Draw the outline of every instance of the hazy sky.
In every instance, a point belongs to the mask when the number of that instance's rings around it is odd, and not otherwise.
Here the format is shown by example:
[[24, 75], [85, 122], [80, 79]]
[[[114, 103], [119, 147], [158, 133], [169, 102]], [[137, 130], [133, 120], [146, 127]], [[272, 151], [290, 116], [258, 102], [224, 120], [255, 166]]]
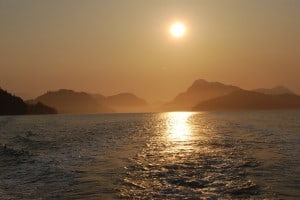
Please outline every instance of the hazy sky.
[[[253, 89], [257, 87], [269, 87], [277, 85], [285, 85], [300, 94], [300, 0], [294, 0], [176, 0], [58, 0], [0, 0], [0, 86], [26, 98], [41, 94], [46, 91], [66, 88], [80, 91], [97, 92], [107, 95], [128, 91], [150, 100], [169, 100], [179, 92], [185, 90], [195, 79], [202, 78], [212, 81], [218, 81], [239, 86], [246, 89]], [[173, 21], [181, 21], [187, 25], [187, 33], [183, 39], [173, 39], [167, 30]]]

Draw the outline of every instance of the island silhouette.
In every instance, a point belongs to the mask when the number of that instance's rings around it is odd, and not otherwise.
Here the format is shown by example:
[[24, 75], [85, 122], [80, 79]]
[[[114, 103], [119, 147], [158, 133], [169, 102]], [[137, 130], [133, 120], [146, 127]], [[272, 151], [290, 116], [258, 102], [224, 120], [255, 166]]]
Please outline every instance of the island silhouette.
[[26, 103], [19, 97], [15, 96], [0, 88], [0, 115], [15, 115], [36, 114], [56, 114], [57, 112], [55, 109], [40, 102], [34, 103]]
[[196, 105], [193, 109], [195, 111], [209, 111], [218, 110], [216, 111], [225, 110], [252, 110], [287, 109], [300, 109], [300, 96], [286, 93], [287, 94], [270, 95], [257, 92], [242, 90], [238, 90], [226, 95], [209, 100], [200, 103]]
[[111, 108], [106, 106], [98, 102], [96, 98], [95, 98], [91, 95], [85, 92], [77, 92], [72, 90], [66, 89], [61, 89], [57, 91], [49, 91], [42, 95], [34, 99], [29, 101], [30, 102], [41, 102], [46, 105], [53, 107], [57, 109], [58, 113], [102, 113], [113, 112], [115, 111]]
[[68, 89], [62, 89], [55, 91], [49, 91], [31, 100], [24, 101], [19, 97], [13, 95], [0, 88], [0, 115], [44, 114], [67, 113], [119, 113], [142, 112], [188, 111], [202, 111], [235, 110], [280, 109], [300, 109], [300, 96], [284, 86], [277, 86], [273, 88], [261, 88], [253, 90], [245, 90], [237, 86], [228, 85], [218, 82], [209, 82], [203, 79], [198, 79], [193, 82], [191, 86], [187, 88], [187, 90], [176, 95], [174, 99], [169, 102], [157, 104], [150, 104], [144, 99], [139, 97], [132, 93], [120, 93], [115, 95], [107, 96], [100, 94], [92, 94], [85, 92], [79, 92]]
[[231, 93], [231, 92], [241, 89], [238, 87], [230, 85], [226, 85], [218, 82], [209, 82], [203, 79], [199, 79], [194, 81], [192, 85], [184, 92], [179, 93], [172, 101], [167, 103], [163, 106], [163, 110], [182, 110], [182, 111], [186, 110], [190, 110], [196, 105], [201, 102]]
[[58, 113], [103, 113], [126, 112], [144, 112], [149, 111], [149, 104], [145, 100], [140, 98], [133, 94], [129, 93], [121, 93], [116, 95], [108, 96], [107, 97], [101, 94], [91, 94], [84, 92], [77, 92], [72, 90], [66, 89], [61, 89], [57, 91], [50, 91], [34, 99], [27, 102], [41, 102], [57, 109]]

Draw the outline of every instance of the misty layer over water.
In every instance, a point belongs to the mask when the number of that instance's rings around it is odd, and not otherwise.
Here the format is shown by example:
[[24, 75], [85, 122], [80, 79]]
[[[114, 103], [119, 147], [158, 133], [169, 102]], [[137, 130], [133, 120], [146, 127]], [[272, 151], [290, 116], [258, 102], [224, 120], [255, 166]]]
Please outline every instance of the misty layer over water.
[[193, 113], [181, 112], [148, 114], [70, 115], [36, 116], [0, 116], [0, 143], [5, 144], [0, 150], [0, 193], [1, 199], [101, 199], [105, 198], [118, 199], [215, 199], [219, 198], [228, 199], [247, 199], [251, 198], [282, 199], [300, 199], [300, 193], [300, 111], [252, 111], [250, 112], [227, 112]]

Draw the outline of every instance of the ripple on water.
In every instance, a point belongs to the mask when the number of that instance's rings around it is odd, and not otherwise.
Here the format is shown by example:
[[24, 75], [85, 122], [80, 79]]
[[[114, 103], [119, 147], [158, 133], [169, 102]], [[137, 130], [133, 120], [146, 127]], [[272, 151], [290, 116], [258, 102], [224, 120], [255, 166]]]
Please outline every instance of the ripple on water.
[[[200, 197], [213, 199], [216, 198], [248, 198], [259, 195], [261, 188], [255, 181], [248, 177], [247, 172], [248, 169], [259, 167], [259, 162], [252, 158], [248, 157], [243, 154], [243, 149], [238, 145], [239, 141], [227, 138], [219, 134], [200, 131], [196, 132], [191, 132], [189, 138], [185, 137], [185, 140], [180, 141], [171, 141], [164, 135], [169, 133], [162, 130], [158, 134], [149, 141], [143, 151], [139, 153], [131, 160], [131, 164], [126, 167], [127, 174], [119, 187], [120, 196], [126, 199], [135, 198], [139, 198], [146, 199], [150, 198], [171, 199], [178, 198], [191, 199]], [[213, 129], [206, 127], [208, 131]]]
[[299, 199], [299, 126], [300, 112], [275, 112], [244, 112], [133, 114], [89, 115], [22, 116], [6, 117], [0, 117], [0, 143], [8, 145], [0, 149], [0, 195], [1, 199], [166, 199]]
[[247, 178], [247, 168], [252, 168], [256, 167], [260, 164], [251, 158], [235, 158], [234, 152], [228, 155], [221, 155], [219, 151], [213, 151], [204, 153], [200, 153], [196, 151], [187, 153], [183, 151], [179, 152], [166, 154], [159, 157], [154, 157], [155, 153], [147, 153], [152, 151], [151, 148], [145, 150], [132, 160], [132, 164], [127, 167], [127, 175], [124, 179], [120, 191], [121, 196], [126, 198], [139, 197], [148, 198], [150, 196], [154, 198], [174, 198], [185, 197], [183, 198], [205, 197], [209, 198], [214, 197], [248, 197], [259, 194], [259, 186]]

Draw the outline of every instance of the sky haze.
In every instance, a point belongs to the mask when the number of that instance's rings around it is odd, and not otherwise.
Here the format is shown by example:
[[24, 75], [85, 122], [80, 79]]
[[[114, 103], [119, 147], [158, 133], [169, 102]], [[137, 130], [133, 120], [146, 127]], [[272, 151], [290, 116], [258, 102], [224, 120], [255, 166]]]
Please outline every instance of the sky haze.
[[[171, 99], [180, 92], [185, 90], [195, 80], [201, 78], [236, 85], [246, 89], [284, 85], [300, 94], [300, 0], [251, 0], [246, 1], [234, 0], [223, 1], [209, 0], [162, 0], [143, 1], [135, 0], [90, 1], [68, 0], [34, 1], [0, 0], [0, 86], [26, 98], [34, 97], [47, 91], [65, 88], [109, 95], [121, 92], [132, 92], [151, 101]], [[179, 39], [173, 38], [168, 31], [171, 24], [177, 21], [183, 22], [186, 27], [186, 35]]]

